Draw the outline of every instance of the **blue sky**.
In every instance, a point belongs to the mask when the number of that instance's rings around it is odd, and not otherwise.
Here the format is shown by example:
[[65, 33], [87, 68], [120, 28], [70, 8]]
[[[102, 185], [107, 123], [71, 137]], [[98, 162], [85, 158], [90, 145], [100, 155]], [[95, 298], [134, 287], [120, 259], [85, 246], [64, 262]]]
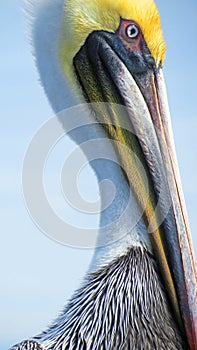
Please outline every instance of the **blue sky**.
[[[27, 38], [24, 18], [19, 0], [7, 0], [0, 3], [1, 41], [0, 71], [1, 81], [1, 163], [1, 227], [1, 244], [0, 253], [1, 279], [2, 285], [0, 289], [0, 349], [6, 349], [12, 344], [37, 333], [47, 325], [56, 316], [80, 281], [86, 270], [92, 254], [91, 250], [72, 249], [55, 243], [42, 234], [29, 217], [23, 198], [21, 186], [21, 170], [25, 151], [30, 140], [36, 130], [53, 114], [38, 82], [38, 77], [34, 64]], [[165, 75], [167, 83], [169, 100], [183, 185], [193, 237], [197, 257], [197, 222], [196, 218], [197, 208], [197, 186], [196, 182], [197, 162], [197, 109], [196, 105], [197, 97], [196, 83], [197, 79], [197, 47], [196, 43], [197, 31], [196, 22], [197, 4], [196, 0], [191, 0], [186, 3], [182, 1], [158, 0], [157, 4], [160, 10], [167, 47], [167, 55], [165, 63]], [[90, 183], [93, 198], [97, 198], [98, 190], [95, 177], [87, 168], [81, 180], [83, 194], [91, 197], [90, 192]], [[52, 185], [57, 186], [54, 182], [57, 178], [51, 164], [50, 168], [53, 173], [49, 181]], [[66, 149], [70, 152], [74, 146], [70, 140], [64, 140]], [[95, 217], [95, 224], [99, 219]]]

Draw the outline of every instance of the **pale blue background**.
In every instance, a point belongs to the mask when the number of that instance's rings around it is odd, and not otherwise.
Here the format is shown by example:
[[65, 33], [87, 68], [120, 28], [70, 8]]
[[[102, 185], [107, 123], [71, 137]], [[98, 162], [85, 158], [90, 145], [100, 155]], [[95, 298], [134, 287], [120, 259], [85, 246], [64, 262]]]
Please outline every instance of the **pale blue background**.
[[[0, 58], [1, 102], [1, 179], [0, 183], [1, 197], [1, 230], [0, 265], [1, 273], [0, 304], [0, 349], [6, 349], [12, 344], [37, 333], [47, 325], [57, 314], [78, 284], [88, 265], [92, 251], [67, 248], [51, 241], [39, 231], [29, 217], [24, 202], [21, 189], [21, 169], [25, 150], [31, 138], [40, 125], [53, 114], [38, 82], [38, 78], [25, 33], [25, 23], [19, 0], [7, 0], [0, 3], [1, 38], [0, 42], [1, 54]], [[196, 176], [197, 168], [197, 38], [196, 18], [197, 14], [197, 0], [184, 1], [176, 0], [158, 0], [157, 3], [161, 14], [164, 32], [168, 49], [165, 64], [165, 70], [179, 162], [196, 253], [197, 251], [197, 180]], [[82, 193], [91, 199], [96, 198], [98, 193], [95, 178], [87, 168], [82, 179]], [[52, 165], [49, 180], [55, 188], [57, 178]], [[70, 141], [65, 140], [65, 152], [69, 151], [74, 147]], [[51, 198], [55, 197], [56, 192], [52, 191]], [[98, 222], [96, 216], [93, 221]], [[94, 189], [92, 196], [90, 190]], [[55, 160], [51, 164], [56, 165]]]

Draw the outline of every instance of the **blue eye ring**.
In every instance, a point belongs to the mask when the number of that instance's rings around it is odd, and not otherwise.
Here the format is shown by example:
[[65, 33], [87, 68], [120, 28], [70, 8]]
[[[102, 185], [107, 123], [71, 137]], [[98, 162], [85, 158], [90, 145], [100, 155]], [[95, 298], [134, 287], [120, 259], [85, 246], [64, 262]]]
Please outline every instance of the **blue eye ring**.
[[129, 24], [126, 29], [126, 33], [127, 37], [132, 39], [137, 37], [139, 35], [139, 31], [138, 27], [134, 24]]

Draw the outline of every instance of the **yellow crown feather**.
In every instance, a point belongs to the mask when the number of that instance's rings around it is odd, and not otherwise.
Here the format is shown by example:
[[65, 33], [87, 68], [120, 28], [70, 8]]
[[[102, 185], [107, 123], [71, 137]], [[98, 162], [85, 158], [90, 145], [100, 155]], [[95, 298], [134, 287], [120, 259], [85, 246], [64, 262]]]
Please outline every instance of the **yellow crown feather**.
[[60, 57], [66, 74], [69, 80], [70, 80], [72, 73], [72, 62], [74, 57], [81, 47], [90, 33], [95, 30], [102, 30], [111, 32], [115, 32], [119, 26], [120, 18], [136, 21], [141, 28], [148, 47], [157, 65], [161, 62], [163, 64], [165, 53], [165, 43], [163, 37], [160, 20], [159, 12], [153, 0], [85, 0], [66, 0], [64, 11], [64, 15], [62, 33], [60, 47]]

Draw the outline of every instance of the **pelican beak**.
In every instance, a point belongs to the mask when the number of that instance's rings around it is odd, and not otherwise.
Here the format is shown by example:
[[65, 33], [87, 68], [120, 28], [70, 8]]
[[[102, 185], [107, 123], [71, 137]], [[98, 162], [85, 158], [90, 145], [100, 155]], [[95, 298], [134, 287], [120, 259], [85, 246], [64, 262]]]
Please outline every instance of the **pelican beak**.
[[[143, 210], [143, 216], [161, 274], [167, 295], [181, 332], [183, 329], [190, 350], [197, 349], [197, 287], [196, 272], [189, 229], [177, 163], [171, 127], [164, 80], [161, 66], [157, 67], [146, 46], [142, 51], [129, 53], [116, 35], [102, 31], [94, 31], [88, 38], [74, 59], [74, 65], [77, 76], [85, 96], [89, 102], [108, 102], [108, 106], [103, 107], [102, 112], [98, 106], [94, 108], [98, 119], [105, 127], [110, 137], [125, 145], [132, 150], [132, 155], [118, 147], [116, 151], [131, 189], [135, 195], [139, 205]], [[147, 186], [133, 155], [134, 153], [144, 166], [150, 192], [146, 192]], [[119, 105], [125, 108], [120, 110]]]

